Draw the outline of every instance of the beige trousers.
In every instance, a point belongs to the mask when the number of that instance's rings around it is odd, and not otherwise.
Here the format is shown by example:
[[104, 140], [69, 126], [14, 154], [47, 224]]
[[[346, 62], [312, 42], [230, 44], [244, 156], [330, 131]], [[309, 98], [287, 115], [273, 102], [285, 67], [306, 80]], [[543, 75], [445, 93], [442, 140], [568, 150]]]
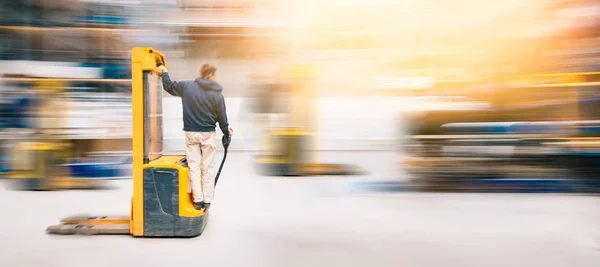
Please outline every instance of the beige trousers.
[[216, 152], [216, 142], [215, 138], [216, 132], [185, 132], [186, 136], [186, 157], [189, 168], [188, 193], [192, 193], [194, 202], [200, 202], [211, 203], [214, 197], [215, 179], [215, 165], [214, 160]]

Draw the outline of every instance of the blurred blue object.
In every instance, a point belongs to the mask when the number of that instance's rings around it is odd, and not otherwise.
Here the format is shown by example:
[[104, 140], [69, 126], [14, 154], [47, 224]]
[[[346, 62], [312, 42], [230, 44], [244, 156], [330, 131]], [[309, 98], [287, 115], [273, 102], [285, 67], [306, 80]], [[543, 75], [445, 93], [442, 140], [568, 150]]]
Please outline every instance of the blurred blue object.
[[519, 122], [515, 123], [505, 122], [487, 122], [483, 123], [477, 122], [471, 123], [449, 123], [441, 126], [445, 133], [450, 134], [515, 134], [548, 133], [557, 127], [547, 124], [541, 123]]
[[596, 179], [581, 180], [567, 179], [538, 179], [516, 178], [496, 178], [492, 179], [486, 178], [470, 178], [468, 179], [457, 179], [452, 181], [448, 181], [433, 183], [429, 183], [421, 181], [402, 182], [392, 181], [364, 182], [358, 183], [357, 186], [363, 190], [379, 192], [483, 192], [525, 193], [596, 193], [600, 192], [600, 180]]
[[109, 64], [105, 64], [101, 67], [103, 67], [103, 78], [108, 79], [126, 79], [131, 78], [131, 73], [128, 67], [130, 65], [126, 64], [123, 64], [111, 63]]
[[113, 163], [75, 163], [71, 164], [66, 164], [70, 169], [72, 177], [91, 178], [106, 178], [117, 177], [121, 176], [121, 164]]
[[93, 16], [86, 16], [78, 17], [78, 21], [93, 23], [110, 24], [116, 25], [121, 24], [126, 24], [128, 23], [128, 19], [124, 17], [110, 16], [91, 15]]
[[441, 126], [444, 132], [448, 134], [464, 134], [468, 133], [491, 134], [506, 134], [510, 132], [511, 125], [506, 123], [496, 122], [496, 123], [493, 122], [489, 123], [452, 123], [446, 124]]
[[87, 178], [112, 178], [124, 176], [123, 166], [128, 165], [129, 157], [109, 156], [92, 156], [74, 160], [73, 162], [63, 165], [69, 168], [72, 177]]
[[18, 58], [16, 57], [18, 56], [14, 53], [8, 52], [1, 52], [0, 55], [0, 59], [5, 60], [10, 60]]
[[532, 134], [536, 133], [538, 134], [549, 133], [553, 130], [556, 130], [557, 126], [547, 125], [549, 124], [537, 123], [529, 123], [526, 122], [522, 123], [516, 123], [510, 127], [510, 132], [516, 134]]
[[27, 122], [25, 114], [27, 114], [26, 110], [31, 106], [35, 104], [35, 100], [27, 97], [23, 97], [15, 100], [6, 104], [0, 104], [0, 128], [28, 128], [32, 125], [27, 125]]
[[9, 162], [7, 158], [0, 158], [0, 173], [5, 173], [10, 171]]
[[131, 73], [129, 68], [129, 64], [111, 63], [81, 63], [80, 66], [90, 68], [102, 68], [102, 78], [107, 79], [127, 79], [131, 78]]

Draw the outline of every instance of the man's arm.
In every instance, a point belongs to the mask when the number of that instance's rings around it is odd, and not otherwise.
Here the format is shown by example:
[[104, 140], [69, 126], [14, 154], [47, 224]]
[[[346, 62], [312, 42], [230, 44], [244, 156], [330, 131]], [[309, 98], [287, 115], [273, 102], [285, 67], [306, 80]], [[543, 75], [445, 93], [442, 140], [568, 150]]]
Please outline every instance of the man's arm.
[[164, 65], [163, 65], [159, 67], [158, 66], [158, 71], [162, 77], [162, 81], [163, 87], [170, 95], [175, 96], [183, 96], [183, 93], [185, 84], [184, 82], [180, 82], [172, 81], [169, 76], [168, 71]]
[[226, 111], [226, 107], [223, 94], [219, 92], [217, 95], [216, 99], [217, 119], [220, 128], [222, 132], [225, 136], [230, 136], [231, 134], [230, 130], [227, 116]]

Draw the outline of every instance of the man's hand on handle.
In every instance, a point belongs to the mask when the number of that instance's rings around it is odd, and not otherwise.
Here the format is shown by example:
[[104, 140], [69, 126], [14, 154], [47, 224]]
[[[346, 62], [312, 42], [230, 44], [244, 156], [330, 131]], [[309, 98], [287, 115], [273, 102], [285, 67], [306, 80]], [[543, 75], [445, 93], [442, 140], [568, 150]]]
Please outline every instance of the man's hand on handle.
[[155, 69], [155, 71], [158, 75], [162, 75], [163, 73], [168, 72], [167, 68], [163, 65], [160, 66]]
[[223, 147], [227, 149], [229, 146], [231, 142], [231, 138], [233, 134], [233, 130], [230, 126], [229, 129], [229, 135], [223, 135], [222, 140]]
[[231, 141], [231, 136], [227, 136], [225, 134], [222, 138], [222, 143], [224, 148], [226, 149], [228, 148]]

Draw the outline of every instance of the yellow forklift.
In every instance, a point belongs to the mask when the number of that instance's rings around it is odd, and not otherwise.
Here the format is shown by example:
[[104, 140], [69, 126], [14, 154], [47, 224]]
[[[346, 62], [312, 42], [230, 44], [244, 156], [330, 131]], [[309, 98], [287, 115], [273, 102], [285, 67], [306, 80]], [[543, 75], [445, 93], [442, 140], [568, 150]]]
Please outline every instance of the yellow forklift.
[[100, 216], [96, 217], [78, 216], [63, 219], [62, 224], [48, 227], [47, 232], [51, 234], [130, 234], [134, 236], [155, 237], [191, 237], [200, 235], [208, 222], [208, 212], [205, 208], [198, 210], [194, 207], [191, 195], [188, 191], [188, 169], [185, 156], [170, 156], [162, 155], [163, 140], [162, 105], [162, 85], [161, 78], [155, 72], [156, 68], [162, 64], [166, 64], [164, 57], [161, 53], [151, 48], [138, 48], [132, 49], [132, 89], [133, 145], [133, 195], [131, 203], [131, 215], [122, 217]]
[[284, 126], [270, 128], [264, 137], [261, 153], [256, 159], [256, 163], [259, 173], [266, 176], [301, 176], [324, 175], [352, 175], [362, 173], [357, 167], [350, 165], [320, 163], [319, 146], [317, 135], [319, 121], [318, 114], [318, 87], [316, 81], [316, 72], [313, 65], [306, 64], [297, 64], [288, 66], [276, 77], [279, 85], [277, 90], [283, 90], [277, 95], [284, 95], [283, 99], [286, 103], [287, 112]]
[[18, 138], [28, 140], [15, 143], [12, 152], [11, 172], [7, 176], [13, 180], [14, 188], [20, 190], [55, 190], [78, 189], [102, 189], [106, 187], [101, 181], [93, 179], [72, 176], [70, 169], [65, 165], [73, 147], [70, 141], [60, 139], [46, 131], [57, 128], [58, 124], [65, 119], [60, 116], [52, 116], [47, 114], [64, 114], [65, 109], [61, 99], [55, 96], [67, 87], [66, 80], [62, 79], [55, 79], [33, 78], [34, 86], [39, 97], [36, 106], [38, 113], [51, 119], [40, 118], [35, 132], [26, 138]]
[[70, 147], [70, 143], [65, 143], [45, 141], [38, 142], [22, 142], [17, 144], [13, 151], [13, 159], [12, 170], [9, 176], [14, 182], [15, 189], [22, 190], [54, 190], [77, 189], [100, 189], [105, 187], [98, 181], [90, 179], [70, 177], [70, 169], [63, 164], [68, 155]]

